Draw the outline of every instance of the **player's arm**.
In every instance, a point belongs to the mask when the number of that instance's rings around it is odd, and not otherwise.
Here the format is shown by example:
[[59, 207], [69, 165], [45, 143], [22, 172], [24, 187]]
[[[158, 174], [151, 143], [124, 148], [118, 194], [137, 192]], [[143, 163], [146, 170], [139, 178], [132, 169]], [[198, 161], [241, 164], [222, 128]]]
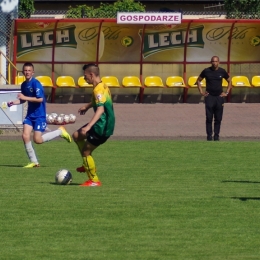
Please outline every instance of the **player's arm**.
[[196, 82], [197, 84], [198, 89], [201, 95], [204, 96], [208, 96], [208, 93], [207, 92], [203, 92], [201, 85], [201, 81], [204, 79], [200, 76], [199, 76]]
[[10, 107], [14, 105], [19, 105], [25, 103], [25, 100], [22, 100], [19, 99], [15, 100], [7, 102], [8, 107]]
[[94, 115], [90, 121], [87, 125], [88, 126], [84, 127], [81, 129], [83, 134], [86, 134], [91, 128], [99, 119], [104, 112], [104, 106], [98, 106], [96, 111]]
[[43, 102], [43, 98], [41, 97], [37, 98], [39, 97], [30, 97], [26, 96], [21, 93], [20, 92], [17, 96], [18, 99], [23, 102], [27, 101], [32, 102], [39, 103]]
[[228, 86], [226, 92], [222, 92], [221, 95], [223, 97], [229, 96], [228, 95], [229, 93], [232, 88], [231, 81], [231, 79], [228, 74], [227, 75], [223, 77], [228, 82]]
[[231, 82], [230, 76], [228, 79], [225, 80], [228, 82], [228, 87], [225, 93], [226, 95], [226, 97], [229, 93], [232, 87]]
[[80, 115], [84, 115], [89, 109], [93, 107], [92, 103], [90, 102], [85, 105], [79, 108], [78, 112]]

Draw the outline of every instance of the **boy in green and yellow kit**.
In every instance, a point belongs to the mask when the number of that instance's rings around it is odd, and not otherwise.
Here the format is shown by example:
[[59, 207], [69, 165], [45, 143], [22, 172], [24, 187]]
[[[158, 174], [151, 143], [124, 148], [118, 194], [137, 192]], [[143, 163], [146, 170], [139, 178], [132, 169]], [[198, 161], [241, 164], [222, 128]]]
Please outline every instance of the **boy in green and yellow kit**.
[[110, 91], [108, 87], [101, 81], [99, 67], [95, 64], [88, 64], [83, 66], [84, 73], [84, 77], [87, 83], [93, 85], [92, 101], [88, 103], [79, 109], [78, 112], [80, 115], [84, 115], [92, 106], [94, 110], [94, 114], [91, 120], [85, 125], [73, 133], [73, 138], [77, 145], [82, 156], [83, 160], [83, 165], [76, 170], [79, 172], [86, 172], [89, 179], [80, 186], [100, 186], [101, 184], [96, 172], [96, 168], [94, 160], [92, 156], [92, 152], [100, 145], [106, 142], [109, 137], [113, 134], [115, 123], [115, 118], [112, 99]]

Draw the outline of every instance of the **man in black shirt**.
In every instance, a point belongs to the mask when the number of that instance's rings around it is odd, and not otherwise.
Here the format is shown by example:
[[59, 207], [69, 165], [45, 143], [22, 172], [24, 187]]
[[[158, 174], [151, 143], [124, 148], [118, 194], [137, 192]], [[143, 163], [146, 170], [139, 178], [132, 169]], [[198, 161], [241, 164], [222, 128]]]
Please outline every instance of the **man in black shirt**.
[[[201, 95], [205, 97], [206, 121], [206, 126], [207, 140], [210, 141], [212, 140], [212, 133], [213, 135], [212, 127], [213, 115], [214, 117], [214, 141], [219, 141], [219, 136], [221, 123], [222, 119], [224, 104], [224, 99], [228, 94], [231, 88], [231, 81], [229, 76], [225, 69], [219, 67], [219, 57], [213, 56], [211, 59], [211, 67], [205, 68], [198, 77], [197, 82], [198, 89]], [[223, 92], [222, 83], [223, 77], [228, 83], [228, 87], [226, 92]], [[206, 81], [206, 90], [204, 93], [201, 86], [201, 82], [205, 77]]]

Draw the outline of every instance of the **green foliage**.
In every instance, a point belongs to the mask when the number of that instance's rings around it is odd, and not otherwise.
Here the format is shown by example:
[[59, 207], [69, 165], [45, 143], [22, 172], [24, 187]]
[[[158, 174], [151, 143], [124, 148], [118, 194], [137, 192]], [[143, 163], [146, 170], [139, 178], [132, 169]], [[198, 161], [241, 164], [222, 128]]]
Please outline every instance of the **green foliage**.
[[34, 0], [19, 0], [18, 9], [18, 17], [21, 18], [30, 18], [31, 14], [33, 14], [35, 10], [34, 5]]
[[260, 0], [225, 0], [224, 2], [226, 13], [227, 11], [227, 18], [230, 19], [259, 19], [260, 17]]
[[78, 5], [74, 8], [70, 6], [68, 12], [67, 10], [66, 17], [69, 18], [78, 18], [89, 17], [87, 18], [93, 17], [93, 16], [95, 12], [93, 7], [90, 7], [86, 5]]
[[138, 2], [134, 2], [134, 0], [119, 0], [111, 4], [105, 3], [101, 3], [99, 8], [89, 7], [86, 5], [79, 5], [73, 8], [70, 5], [69, 10], [66, 14], [67, 19], [68, 18], [84, 18], [82, 17], [91, 18], [116, 18], [117, 12], [145, 12], [145, 6], [142, 4]]

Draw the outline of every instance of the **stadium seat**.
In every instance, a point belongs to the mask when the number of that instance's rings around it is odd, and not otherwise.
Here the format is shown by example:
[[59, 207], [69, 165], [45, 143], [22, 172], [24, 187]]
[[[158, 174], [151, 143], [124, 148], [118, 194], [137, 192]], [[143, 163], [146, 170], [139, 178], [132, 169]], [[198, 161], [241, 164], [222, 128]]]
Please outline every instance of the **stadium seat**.
[[43, 87], [53, 87], [53, 83], [51, 78], [48, 76], [37, 76], [36, 79], [41, 83]]
[[[198, 76], [191, 76], [190, 78], [189, 76], [188, 82], [188, 86], [191, 87], [197, 87], [196, 80], [197, 82]], [[201, 82], [201, 87], [206, 87], [206, 82], [205, 77]]]
[[105, 76], [101, 78], [101, 81], [107, 85], [109, 87], [115, 87], [120, 88], [120, 85], [118, 80], [117, 77], [113, 76]]
[[49, 90], [51, 87], [51, 91], [46, 90], [45, 92], [46, 96], [46, 100], [51, 100], [51, 103], [54, 103], [55, 101], [55, 86], [53, 84], [52, 79], [48, 76], [37, 76], [36, 79], [41, 83], [44, 88], [48, 88]]
[[184, 79], [182, 77], [178, 76], [169, 76], [171, 77], [167, 77], [166, 82], [166, 86], [169, 87], [186, 87], [185, 82], [184, 84]]
[[252, 86], [255, 87], [260, 87], [260, 76], [253, 76], [252, 79]]
[[78, 78], [78, 86], [82, 88], [91, 88], [94, 86], [92, 84], [88, 84], [84, 78], [84, 76], [82, 76]]
[[234, 87], [251, 87], [251, 85], [248, 78], [245, 76], [236, 76], [232, 77], [232, 81], [231, 79], [232, 85]]
[[142, 87], [142, 85], [139, 78], [136, 76], [127, 76], [123, 78], [122, 82], [122, 86], [125, 87], [140, 87], [138, 88]]
[[72, 88], [70, 87], [74, 88], [76, 87], [73, 77], [69, 76], [60, 76], [56, 79], [56, 83], [57, 87], [62, 87], [62, 88], [66, 87], [67, 88]]
[[15, 79], [15, 85], [20, 85], [25, 81], [25, 77], [23, 76], [16, 76]]
[[187, 93], [187, 86], [186, 86], [183, 78], [179, 76], [168, 76], [166, 80], [166, 87], [171, 88], [183, 89], [184, 90], [178, 93], [180, 93], [179, 96], [178, 101], [183, 100], [183, 103], [186, 103]]
[[222, 82], [222, 87], [228, 87], [228, 83], [223, 77]]
[[145, 79], [144, 83], [145, 87], [152, 88], [159, 88], [157, 87], [161, 88], [165, 87], [161, 78], [162, 77], [156, 76], [147, 76]]
[[232, 76], [231, 83], [232, 87], [230, 97], [231, 95], [231, 102], [236, 102], [234, 103], [241, 102], [248, 102], [248, 100], [250, 100], [252, 95], [251, 90], [253, 89], [251, 86], [249, 79], [245, 76], [234, 76], [233, 78]]

